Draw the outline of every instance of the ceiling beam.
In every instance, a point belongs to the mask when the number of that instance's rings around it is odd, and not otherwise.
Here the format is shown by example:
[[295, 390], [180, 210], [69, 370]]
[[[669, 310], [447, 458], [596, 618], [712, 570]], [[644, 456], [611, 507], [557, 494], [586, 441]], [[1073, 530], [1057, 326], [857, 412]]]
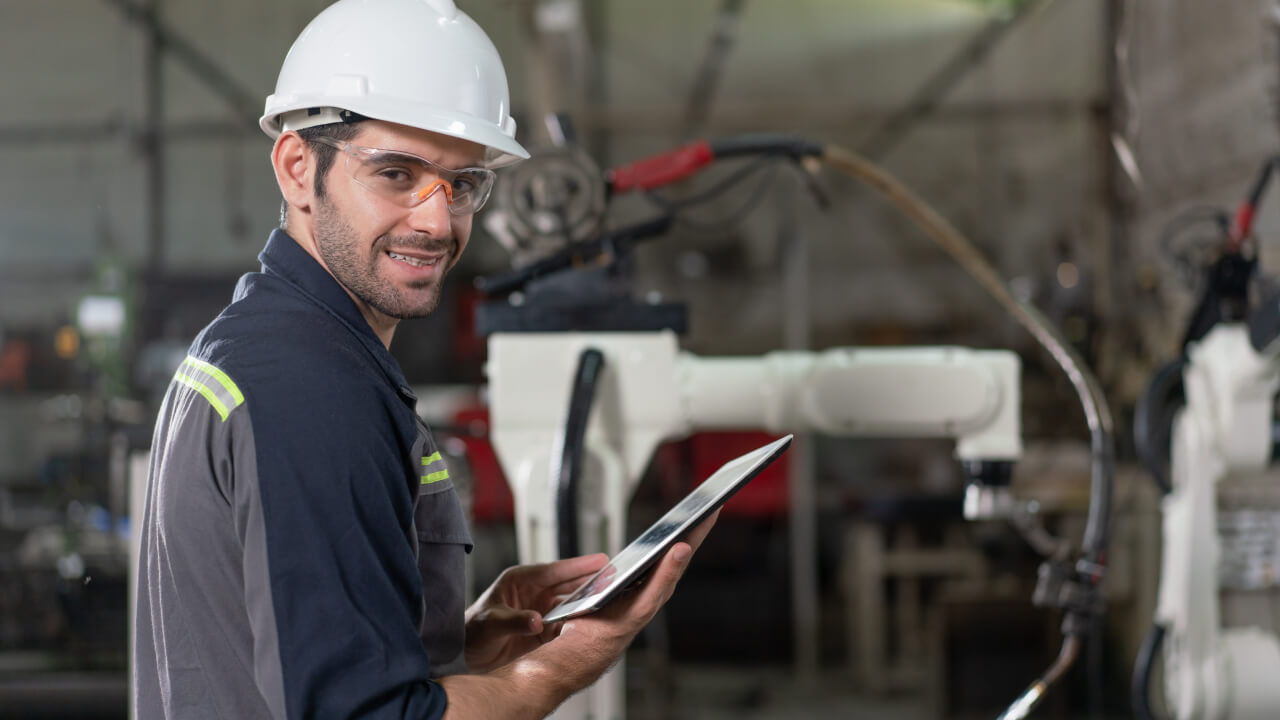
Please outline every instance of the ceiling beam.
[[[788, 101], [777, 103], [719, 104], [703, 123], [703, 132], [709, 134], [748, 131], [774, 130], [785, 131], [800, 127], [807, 131], [849, 132], [873, 124], [880, 124], [897, 111], [812, 101]], [[1076, 121], [1083, 117], [1094, 118], [1105, 112], [1108, 103], [1101, 99], [1051, 99], [951, 103], [913, 121], [938, 125], [989, 122], [993, 117], [1010, 122], [1053, 124]], [[676, 127], [684, 115], [683, 106], [643, 104], [636, 106], [585, 107], [571, 111], [579, 130], [598, 129], [631, 132], [664, 132], [665, 128]]]
[[689, 93], [680, 135], [687, 140], [703, 132], [718, 85], [723, 76], [726, 61], [735, 41], [745, 0], [722, 0], [704, 58], [699, 66]]
[[936, 112], [944, 99], [968, 74], [982, 63], [1000, 41], [1023, 20], [1047, 6], [1053, 0], [1027, 0], [1009, 18], [991, 20], [963, 46], [958, 52], [935, 71], [916, 91], [908, 102], [883, 122], [859, 147], [859, 153], [872, 160], [881, 158], [892, 149], [922, 120]]
[[151, 5], [141, 5], [131, 0], [104, 0], [104, 2], [120, 11], [126, 19], [142, 28], [163, 54], [170, 55], [224, 101], [238, 121], [247, 129], [258, 130], [258, 110], [262, 101], [258, 95], [247, 90], [216, 62], [207, 56], [188, 40], [163, 22]]

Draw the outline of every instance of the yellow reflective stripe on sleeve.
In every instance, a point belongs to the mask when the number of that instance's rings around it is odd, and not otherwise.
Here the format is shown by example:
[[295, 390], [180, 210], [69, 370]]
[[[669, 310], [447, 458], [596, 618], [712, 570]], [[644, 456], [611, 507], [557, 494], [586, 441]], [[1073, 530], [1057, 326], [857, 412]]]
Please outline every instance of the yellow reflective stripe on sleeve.
[[221, 420], [225, 422], [230, 411], [211, 389], [199, 382], [183, 374], [180, 370], [175, 376], [176, 380], [196, 391], [206, 399], [220, 416]]
[[188, 356], [178, 368], [175, 374], [175, 379], [197, 392], [209, 401], [224, 422], [232, 410], [244, 403], [244, 397], [235, 384], [225, 373], [210, 363]]
[[442, 459], [441, 453], [437, 451], [431, 455], [422, 457], [422, 465], [425, 466], [429, 465]]
[[447, 469], [422, 476], [422, 485], [430, 484], [447, 479], [450, 477]]
[[185, 363], [208, 374], [216, 380], [231, 396], [234, 400], [234, 405], [237, 406], [244, 402], [244, 397], [230, 377], [214, 365], [189, 356], [185, 359]]

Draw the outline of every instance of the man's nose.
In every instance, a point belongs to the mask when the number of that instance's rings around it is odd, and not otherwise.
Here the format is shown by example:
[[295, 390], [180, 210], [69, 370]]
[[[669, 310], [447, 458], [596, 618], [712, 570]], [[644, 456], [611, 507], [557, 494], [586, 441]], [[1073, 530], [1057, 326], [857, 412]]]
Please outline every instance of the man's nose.
[[409, 225], [415, 231], [437, 237], [447, 236], [451, 227], [451, 216], [449, 212], [449, 189], [447, 185], [437, 185], [423, 189], [426, 200], [410, 210]]

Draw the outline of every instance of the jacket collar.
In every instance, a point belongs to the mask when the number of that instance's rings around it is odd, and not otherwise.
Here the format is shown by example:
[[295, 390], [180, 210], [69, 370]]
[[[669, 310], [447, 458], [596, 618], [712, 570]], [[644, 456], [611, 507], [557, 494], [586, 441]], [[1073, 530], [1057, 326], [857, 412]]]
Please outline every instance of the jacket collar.
[[277, 277], [293, 286], [348, 328], [375, 360], [402, 395], [411, 400], [415, 399], [398, 363], [383, 344], [340, 283], [285, 231], [278, 229], [273, 231], [259, 257], [264, 274]]

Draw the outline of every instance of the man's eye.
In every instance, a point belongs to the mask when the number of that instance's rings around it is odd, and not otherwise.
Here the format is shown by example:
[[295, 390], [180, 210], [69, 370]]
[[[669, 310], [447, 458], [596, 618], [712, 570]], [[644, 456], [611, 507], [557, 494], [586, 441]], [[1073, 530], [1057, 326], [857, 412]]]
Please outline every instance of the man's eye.
[[479, 186], [477, 181], [473, 178], [466, 176], [457, 176], [452, 183], [454, 193], [469, 192], [474, 190]]
[[379, 171], [377, 174], [380, 178], [397, 183], [410, 181], [411, 177], [410, 173], [403, 169], [397, 168], [387, 168]]

